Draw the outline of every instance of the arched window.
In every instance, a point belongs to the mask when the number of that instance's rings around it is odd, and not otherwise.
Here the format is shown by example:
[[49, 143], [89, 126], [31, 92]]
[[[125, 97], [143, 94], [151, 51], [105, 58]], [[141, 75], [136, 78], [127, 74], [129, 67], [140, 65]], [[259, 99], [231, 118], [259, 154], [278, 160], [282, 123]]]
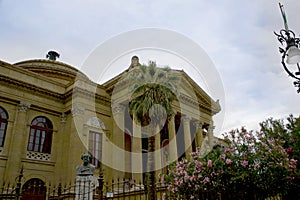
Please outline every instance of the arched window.
[[6, 111], [1, 107], [0, 108], [0, 147], [3, 147], [4, 146], [4, 142], [6, 133], [8, 115]]
[[45, 117], [39, 116], [34, 119], [31, 124], [29, 140], [28, 141], [28, 151], [40, 152], [43, 153], [51, 153], [52, 136], [53, 130], [52, 124], [50, 120]]

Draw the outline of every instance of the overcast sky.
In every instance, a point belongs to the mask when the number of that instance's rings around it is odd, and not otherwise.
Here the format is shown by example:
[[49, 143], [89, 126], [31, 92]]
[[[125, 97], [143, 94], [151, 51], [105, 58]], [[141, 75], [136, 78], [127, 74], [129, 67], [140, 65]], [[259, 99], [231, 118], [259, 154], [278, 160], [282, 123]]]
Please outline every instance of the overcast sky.
[[[225, 93], [224, 102], [221, 102], [225, 118], [223, 123], [218, 125], [217, 134], [243, 126], [249, 129], [258, 129], [258, 123], [270, 117], [279, 118], [286, 118], [290, 113], [299, 116], [300, 110], [300, 96], [293, 85], [293, 80], [287, 76], [280, 63], [281, 57], [278, 51], [279, 43], [273, 32], [283, 28], [283, 22], [277, 1], [269, 0], [235, 0], [217, 1], [189, 0], [185, 1], [173, 0], [164, 1], [160, 0], [144, 1], [140, 0], [124, 1], [84, 0], [60, 1], [28, 0], [24, 1], [12, 0], [0, 0], [0, 59], [10, 63], [31, 59], [44, 58], [48, 50], [57, 50], [61, 55], [59, 61], [69, 64], [79, 69], [92, 52], [104, 42], [118, 35], [129, 31], [151, 27], [173, 31], [183, 35], [198, 44], [207, 54], [213, 63], [220, 77]], [[299, 18], [300, 0], [295, 0], [280, 1], [285, 5], [289, 27], [300, 35], [300, 22]], [[171, 67], [182, 68], [188, 72], [184, 64], [177, 65], [173, 62], [160, 58], [160, 54], [150, 54], [148, 59], [146, 52], [141, 52], [140, 63], [146, 63], [150, 60], [154, 60], [163, 65], [167, 64]], [[131, 56], [127, 60], [123, 58], [118, 61], [120, 68], [112, 71], [117, 75], [128, 67]], [[223, 99], [217, 95], [207, 91], [215, 99]], [[197, 76], [192, 78], [201, 85], [197, 80]]]

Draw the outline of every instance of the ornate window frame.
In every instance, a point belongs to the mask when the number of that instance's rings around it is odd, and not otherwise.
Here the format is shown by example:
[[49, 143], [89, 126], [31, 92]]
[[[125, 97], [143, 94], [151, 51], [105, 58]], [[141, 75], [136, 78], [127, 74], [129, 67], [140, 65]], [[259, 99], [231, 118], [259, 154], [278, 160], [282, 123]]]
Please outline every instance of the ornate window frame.
[[89, 153], [93, 156], [91, 162], [96, 168], [101, 167], [101, 161], [103, 158], [103, 150], [105, 135], [105, 131], [106, 129], [104, 124], [102, 120], [97, 117], [90, 117], [84, 125], [84, 130], [82, 135], [87, 136], [87, 145]]
[[[30, 126], [30, 130], [29, 135], [27, 149], [28, 152], [32, 152], [30, 155], [33, 153], [34, 154], [51, 154], [52, 141], [53, 131], [53, 125], [52, 123], [47, 117], [43, 116], [38, 116], [33, 119]], [[39, 157], [41, 158], [37, 160], [44, 160], [44, 158], [48, 158], [45, 160], [49, 160], [48, 156], [31, 156], [27, 153], [27, 158], [33, 158], [35, 159]]]
[[7, 134], [8, 119], [9, 117], [7, 112], [4, 108], [0, 106], [0, 154], [2, 151], [4, 146], [6, 134]]

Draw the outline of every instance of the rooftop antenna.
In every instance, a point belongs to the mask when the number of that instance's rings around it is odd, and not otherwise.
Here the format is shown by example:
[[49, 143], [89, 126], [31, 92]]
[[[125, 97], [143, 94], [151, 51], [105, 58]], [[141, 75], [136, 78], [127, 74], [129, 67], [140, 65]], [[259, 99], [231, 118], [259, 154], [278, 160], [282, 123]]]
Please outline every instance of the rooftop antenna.
[[49, 51], [46, 56], [46, 58], [50, 59], [48, 60], [52, 60], [55, 61], [58, 57], [59, 59], [60, 54], [54, 51]]

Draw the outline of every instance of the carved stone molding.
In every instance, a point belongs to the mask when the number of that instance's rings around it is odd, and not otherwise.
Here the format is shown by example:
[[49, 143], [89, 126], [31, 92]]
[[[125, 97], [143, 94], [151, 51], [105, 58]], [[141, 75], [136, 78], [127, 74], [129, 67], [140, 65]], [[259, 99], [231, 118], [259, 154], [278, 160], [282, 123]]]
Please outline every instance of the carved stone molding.
[[73, 106], [72, 110], [71, 113], [72, 111], [72, 116], [75, 117], [79, 115], [83, 115], [85, 110], [85, 108], [78, 106]]
[[67, 120], [67, 114], [63, 112], [60, 117], [61, 117], [61, 122], [65, 123]]
[[120, 104], [115, 104], [112, 106], [112, 110], [113, 114], [125, 113], [124, 112], [126, 107]]
[[194, 99], [193, 99], [190, 97], [186, 95], [182, 94], [181, 93], [179, 97], [180, 99], [181, 100], [185, 103], [189, 103], [191, 105], [198, 107], [199, 106], [199, 102]]
[[18, 111], [23, 112], [25, 112], [30, 108], [31, 104], [27, 102], [21, 101], [18, 105]]
[[46, 153], [36, 152], [31, 151], [27, 151], [26, 154], [26, 158], [29, 159], [37, 160], [46, 161], [51, 161], [51, 155]]
[[42, 88], [36, 85], [27, 83], [24, 82], [19, 80], [15, 80], [11, 78], [1, 75], [0, 76], [0, 80], [1, 84], [9, 85], [11, 87], [19, 89], [22, 88], [22, 90], [25, 90], [33, 93], [37, 93], [47, 97], [48, 98], [54, 98], [55, 100], [59, 100], [63, 99], [63, 95], [56, 92], [54, 92], [44, 88]]
[[99, 129], [101, 129], [105, 130], [105, 126], [103, 122], [103, 121], [96, 117], [94, 117], [90, 118], [87, 122], [86, 125], [92, 127]]
[[202, 128], [204, 124], [205, 123], [198, 120], [195, 121], [193, 121], [193, 125], [197, 128], [201, 128], [202, 130]]

